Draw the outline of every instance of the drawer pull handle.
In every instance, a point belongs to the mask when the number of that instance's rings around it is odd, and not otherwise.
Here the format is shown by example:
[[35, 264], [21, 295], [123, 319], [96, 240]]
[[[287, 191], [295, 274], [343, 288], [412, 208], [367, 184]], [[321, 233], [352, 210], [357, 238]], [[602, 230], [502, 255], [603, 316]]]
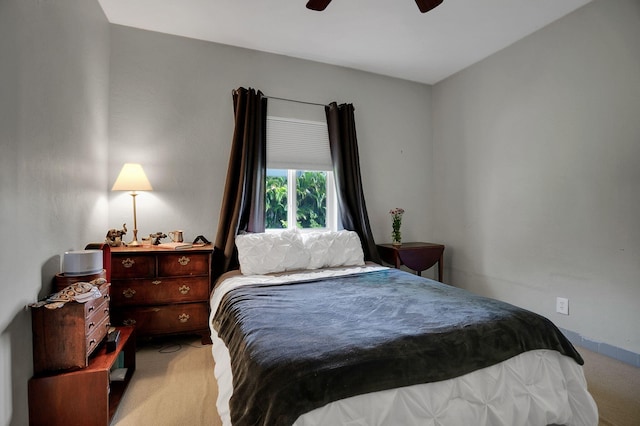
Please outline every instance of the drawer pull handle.
[[122, 264], [124, 268], [130, 268], [135, 264], [135, 260], [131, 259], [132, 258], [127, 258], [122, 260]]
[[108, 314], [109, 312], [109, 308], [105, 308], [103, 312], [105, 313], [103, 314]]
[[104, 299], [108, 301], [110, 300], [110, 295], [107, 294], [103, 296]]
[[183, 285], [178, 289], [181, 294], [185, 295], [190, 292], [190, 287], [186, 285]]
[[127, 319], [123, 320], [123, 325], [128, 326], [132, 326], [136, 324], [136, 320], [134, 319]]
[[183, 313], [179, 315], [178, 318], [181, 323], [185, 323], [190, 319], [190, 315], [186, 314], [187, 313]]
[[89, 342], [89, 347], [91, 347], [95, 345], [96, 344], [96, 340], [95, 339], [91, 339]]
[[180, 264], [180, 265], [185, 266], [190, 262], [190, 258], [185, 256], [183, 256], [179, 258], [178, 261]]
[[152, 281], [153, 286], [154, 285], [158, 285], [162, 283], [162, 281], [160, 280], [156, 280]]
[[123, 291], [122, 293], [125, 298], [132, 298], [136, 293], [136, 291], [134, 289], [128, 288], [124, 290]]
[[95, 308], [94, 306], [90, 306], [88, 309], [88, 313], [89, 313], [93, 312]]
[[95, 324], [96, 323], [93, 322], [89, 323], [88, 327], [90, 331], [95, 325]]

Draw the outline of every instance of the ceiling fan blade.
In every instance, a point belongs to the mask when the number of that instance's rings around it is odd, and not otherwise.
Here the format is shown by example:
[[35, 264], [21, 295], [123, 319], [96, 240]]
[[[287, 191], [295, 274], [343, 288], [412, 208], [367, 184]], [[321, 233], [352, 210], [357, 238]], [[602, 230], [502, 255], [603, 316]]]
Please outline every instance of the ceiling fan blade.
[[331, 1], [332, 0], [309, 0], [306, 6], [309, 9], [317, 11], [323, 11], [328, 5]]
[[425, 13], [431, 10], [440, 5], [443, 1], [444, 0], [415, 0], [417, 5], [419, 9], [422, 13]]

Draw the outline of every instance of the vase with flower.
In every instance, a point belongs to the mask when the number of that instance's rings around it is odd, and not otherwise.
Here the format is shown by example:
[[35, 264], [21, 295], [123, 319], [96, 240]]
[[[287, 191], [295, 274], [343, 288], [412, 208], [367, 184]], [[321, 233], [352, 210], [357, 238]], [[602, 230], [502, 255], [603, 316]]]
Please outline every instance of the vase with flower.
[[389, 211], [392, 217], [392, 245], [397, 246], [401, 246], [402, 244], [401, 230], [400, 230], [402, 222], [402, 217], [404, 213], [404, 209], [400, 208], [395, 208]]

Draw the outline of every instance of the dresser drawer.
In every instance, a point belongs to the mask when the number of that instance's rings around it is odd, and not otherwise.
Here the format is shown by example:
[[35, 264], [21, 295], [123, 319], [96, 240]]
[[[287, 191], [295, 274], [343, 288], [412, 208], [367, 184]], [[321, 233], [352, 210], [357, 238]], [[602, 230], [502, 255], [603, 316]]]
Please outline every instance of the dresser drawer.
[[169, 305], [161, 305], [153, 307], [145, 307], [114, 309], [112, 315], [117, 322], [126, 325], [132, 325], [136, 327], [136, 332], [141, 335], [148, 335], [168, 333], [178, 333], [190, 331], [201, 331], [207, 329], [208, 313], [208, 303], [200, 302], [202, 303], [192, 303]]
[[[110, 297], [108, 293], [109, 287], [109, 283], [99, 288], [102, 294], [102, 298], [98, 299], [94, 299], [89, 301], [84, 304], [85, 316], [87, 323], [92, 322], [95, 324], [101, 321], [105, 316], [108, 317], [109, 313], [109, 303]], [[89, 331], [87, 329], [87, 334]]]
[[113, 282], [112, 295], [113, 301], [116, 306], [126, 306], [152, 304], [175, 303], [202, 301], [207, 301], [209, 293], [209, 277], [203, 277], [173, 278], [161, 278], [145, 280], [122, 280]]
[[205, 276], [209, 274], [209, 255], [202, 253], [173, 253], [171, 254], [164, 254], [158, 257], [158, 277], [164, 277], [183, 276], [200, 275]]
[[96, 309], [86, 318], [85, 323], [85, 331], [87, 335], [91, 334], [99, 324], [106, 322], [109, 323], [109, 307], [108, 302], [105, 302]]
[[118, 255], [112, 259], [112, 279], [125, 278], [150, 278], [155, 276], [155, 257], [150, 255], [135, 254]]
[[108, 332], [110, 325], [109, 316], [107, 315], [102, 317], [98, 323], [87, 324], [87, 329], [89, 329], [86, 339], [87, 356], [93, 352], [98, 345], [106, 336]]

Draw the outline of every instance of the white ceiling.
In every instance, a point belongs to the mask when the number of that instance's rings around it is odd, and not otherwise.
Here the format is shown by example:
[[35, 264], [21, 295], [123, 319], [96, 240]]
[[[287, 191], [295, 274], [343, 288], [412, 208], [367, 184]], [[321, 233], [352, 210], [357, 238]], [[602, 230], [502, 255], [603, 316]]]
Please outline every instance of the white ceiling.
[[424, 83], [433, 84], [515, 42], [591, 1], [587, 0], [446, 0], [437, 8], [425, 14], [420, 13], [414, 0], [333, 0], [324, 12], [306, 10], [306, 0], [99, 0], [108, 20], [112, 23], [295, 57], [353, 68]]

